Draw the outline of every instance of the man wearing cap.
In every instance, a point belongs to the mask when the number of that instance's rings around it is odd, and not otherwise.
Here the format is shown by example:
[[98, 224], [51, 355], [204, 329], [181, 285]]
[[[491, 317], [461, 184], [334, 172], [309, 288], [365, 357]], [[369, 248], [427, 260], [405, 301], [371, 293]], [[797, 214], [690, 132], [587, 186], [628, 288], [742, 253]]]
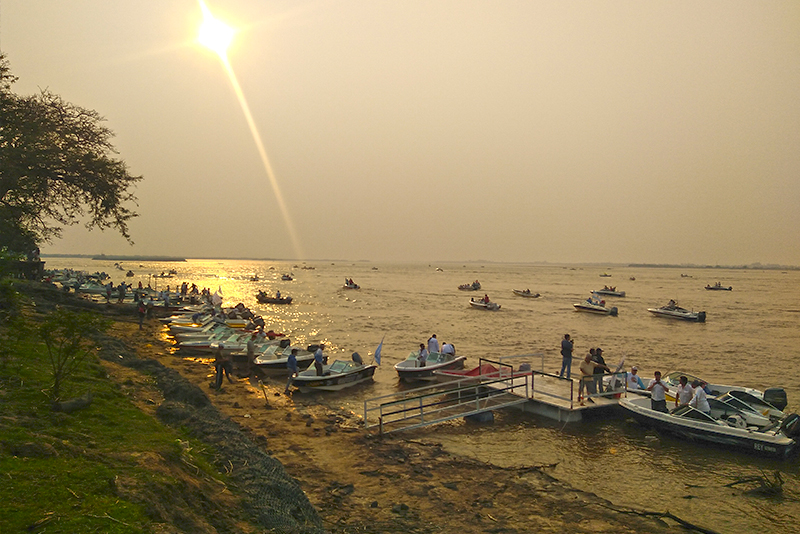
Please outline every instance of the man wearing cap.
[[699, 380], [696, 380], [692, 383], [693, 393], [692, 399], [689, 401], [689, 405], [704, 413], [709, 414], [711, 410], [706, 393], [703, 387], [703, 382]]
[[638, 366], [633, 366], [630, 372], [626, 375], [627, 385], [627, 389], [630, 390], [640, 389], [644, 389], [645, 387], [641, 379], [638, 375]]

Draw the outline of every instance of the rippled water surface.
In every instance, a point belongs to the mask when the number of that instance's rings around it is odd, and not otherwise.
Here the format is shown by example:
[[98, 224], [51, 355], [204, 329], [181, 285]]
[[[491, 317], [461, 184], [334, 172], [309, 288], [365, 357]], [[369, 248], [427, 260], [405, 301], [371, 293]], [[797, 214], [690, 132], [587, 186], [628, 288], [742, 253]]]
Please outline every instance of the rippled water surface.
[[[110, 262], [46, 257], [48, 269], [66, 267], [111, 273], [113, 280], [175, 286], [185, 280], [223, 292], [226, 306], [241, 302], [264, 315], [270, 328], [285, 332], [301, 344], [324, 342], [343, 357], [357, 350], [368, 361], [383, 338], [383, 365], [376, 373], [374, 383], [331, 394], [317, 394], [321, 402], [348, 407], [362, 414], [364, 399], [396, 392], [400, 386], [392, 366], [435, 332], [440, 341], [452, 342], [471, 368], [480, 358], [542, 352], [546, 370], [557, 372], [560, 366], [559, 344], [564, 332], [573, 335], [577, 355], [585, 354], [591, 346], [602, 346], [607, 363], [616, 364], [624, 355], [627, 366], [638, 365], [643, 378], [651, 377], [654, 370], [681, 370], [720, 384], [737, 384], [763, 389], [776, 385], [786, 388], [790, 411], [800, 411], [800, 383], [797, 363], [800, 340], [800, 271], [575, 267], [499, 264], [379, 264], [364, 262], [310, 262], [306, 264], [263, 261], [194, 260], [183, 263], [124, 263], [136, 276], [128, 278]], [[554, 464], [552, 475], [621, 505], [671, 512], [685, 519], [726, 534], [754, 529], [770, 533], [795, 532], [800, 521], [800, 476], [797, 458], [783, 463], [665, 438], [619, 415], [568, 425], [512, 411], [497, 414], [493, 424], [477, 426], [460, 422], [418, 431], [445, 443], [452, 451], [504, 466]], [[627, 292], [626, 298], [605, 298], [620, 309], [618, 318], [574, 312], [572, 305], [607, 284]], [[779, 471], [785, 482], [782, 498], [765, 498], [745, 494], [742, 488], [724, 486], [740, 478]], [[685, 308], [707, 311], [707, 322], [701, 325], [651, 317], [646, 308], [664, 305], [671, 298]], [[467, 302], [475, 293], [458, 291], [457, 286], [477, 279], [502, 310], [493, 313], [472, 309]], [[264, 306], [255, 302], [256, 291], [276, 292], [295, 298], [291, 306]], [[543, 294], [538, 300], [513, 296], [511, 289], [526, 289]], [[175, 279], [152, 279], [148, 275], [171, 269], [179, 271]], [[719, 281], [734, 291], [706, 291], [704, 286]], [[343, 290], [344, 277], [352, 277], [361, 290]], [[294, 281], [280, 281], [282, 273], [294, 273]]]

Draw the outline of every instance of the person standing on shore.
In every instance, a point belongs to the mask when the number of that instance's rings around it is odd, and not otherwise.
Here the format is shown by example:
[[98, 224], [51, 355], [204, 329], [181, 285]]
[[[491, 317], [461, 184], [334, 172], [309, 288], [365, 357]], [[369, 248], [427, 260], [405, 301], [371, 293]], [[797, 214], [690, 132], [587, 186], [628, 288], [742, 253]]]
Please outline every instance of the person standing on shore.
[[562, 366], [558, 377], [565, 377], [570, 380], [571, 376], [572, 354], [574, 346], [574, 340], [571, 339], [569, 334], [565, 334], [561, 344]]
[[290, 392], [290, 388], [292, 383], [294, 379], [298, 374], [297, 355], [298, 350], [294, 347], [287, 359], [287, 367], [289, 374], [284, 394], [288, 395]]
[[139, 321], [139, 329], [141, 330], [143, 327], [143, 321], [145, 317], [147, 311], [146, 306], [143, 300], [139, 300], [137, 310]]
[[324, 344], [320, 344], [314, 354], [314, 363], [316, 371], [316, 376], [323, 376], [324, 372], [323, 366], [324, 360], [323, 352], [324, 348]]
[[669, 413], [666, 407], [666, 393], [669, 389], [661, 380], [661, 371], [654, 371], [654, 379], [652, 379], [646, 389], [651, 392], [651, 410], [658, 411], [665, 413]]

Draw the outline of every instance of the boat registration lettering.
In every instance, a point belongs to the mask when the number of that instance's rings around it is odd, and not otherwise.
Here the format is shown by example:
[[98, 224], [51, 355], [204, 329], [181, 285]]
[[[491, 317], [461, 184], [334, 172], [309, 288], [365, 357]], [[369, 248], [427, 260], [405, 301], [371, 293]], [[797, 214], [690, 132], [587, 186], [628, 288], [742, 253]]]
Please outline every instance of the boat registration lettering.
[[777, 448], [766, 445], [760, 443], [756, 443], [755, 442], [754, 447], [755, 450], [771, 452], [777, 452]]

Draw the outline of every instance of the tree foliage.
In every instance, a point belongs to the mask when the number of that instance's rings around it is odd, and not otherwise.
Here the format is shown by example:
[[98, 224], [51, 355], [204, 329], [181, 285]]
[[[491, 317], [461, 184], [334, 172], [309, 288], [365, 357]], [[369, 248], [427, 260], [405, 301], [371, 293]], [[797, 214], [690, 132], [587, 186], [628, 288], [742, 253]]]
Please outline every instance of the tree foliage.
[[91, 338], [95, 334], [106, 331], [110, 326], [110, 322], [101, 316], [87, 312], [73, 312], [58, 308], [40, 325], [38, 330], [40, 338], [44, 341], [50, 362], [53, 382], [49, 394], [54, 403], [60, 401], [64, 384], [80, 367], [89, 355], [97, 348], [97, 343]]
[[113, 132], [101, 124], [104, 120], [97, 112], [79, 107], [46, 90], [31, 96], [20, 96], [11, 91], [15, 78], [4, 55], [0, 55], [0, 242], [15, 251], [29, 251], [34, 245], [60, 236], [63, 227], [85, 221], [86, 228], [117, 229], [129, 242], [128, 221], [137, 214], [126, 206], [137, 201], [131, 190], [142, 177], [130, 175], [124, 161], [115, 158], [116, 152], [111, 142]]

